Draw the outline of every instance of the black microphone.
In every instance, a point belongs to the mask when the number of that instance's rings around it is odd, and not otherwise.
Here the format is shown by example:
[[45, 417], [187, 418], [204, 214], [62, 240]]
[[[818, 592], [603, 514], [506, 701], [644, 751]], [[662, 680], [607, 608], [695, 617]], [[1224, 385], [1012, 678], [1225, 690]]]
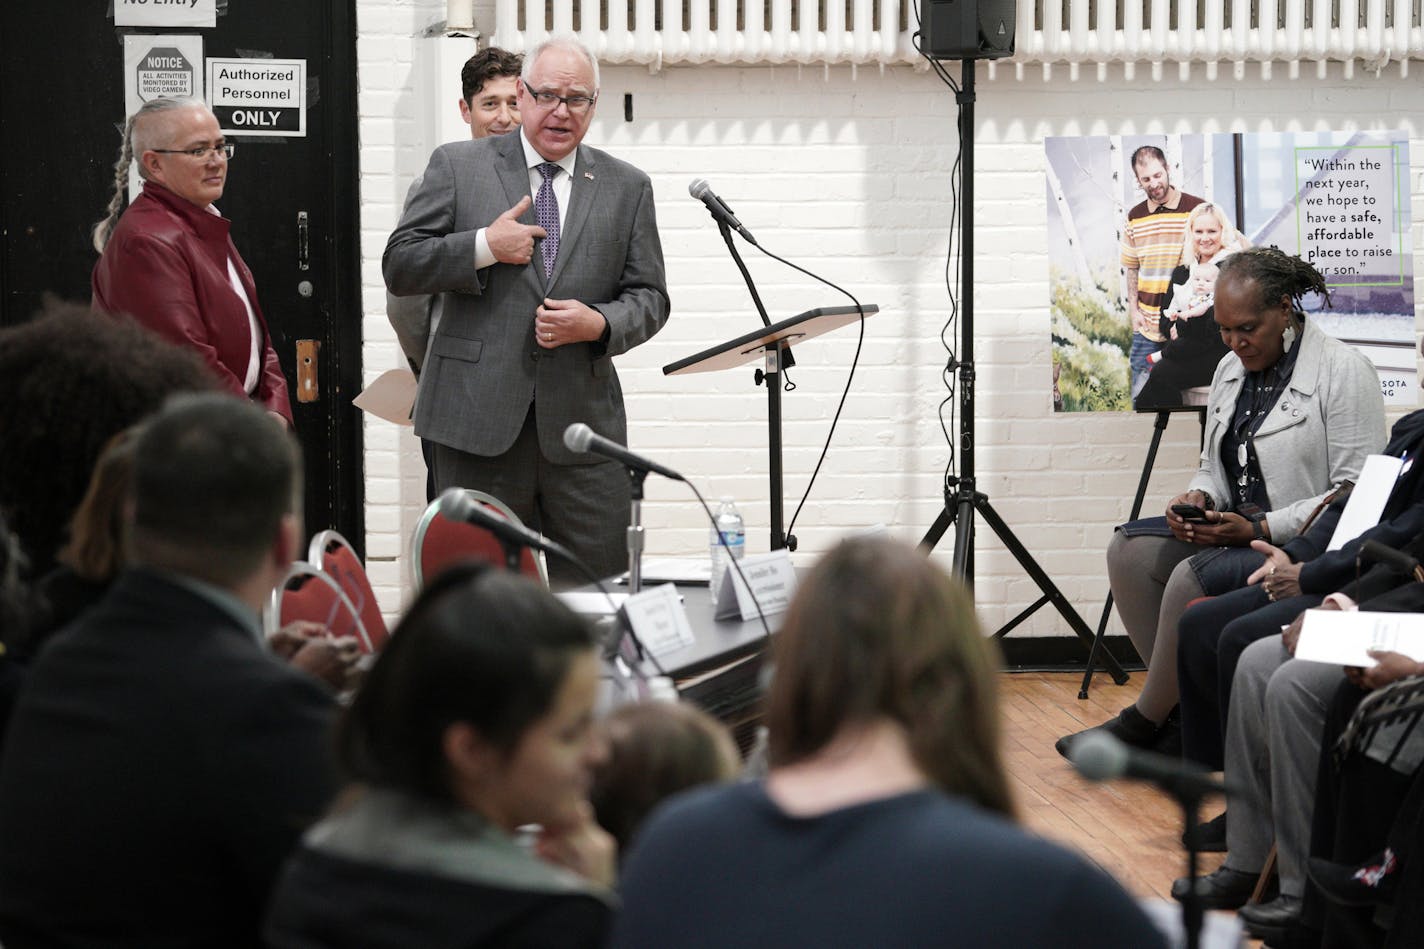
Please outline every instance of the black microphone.
[[739, 221], [728, 205], [713, 192], [708, 182], [704, 179], [699, 178], [692, 181], [689, 187], [689, 194], [703, 203], [712, 215], [714, 219], [731, 227], [743, 236], [749, 243], [759, 246], [749, 230]]
[[614, 460], [639, 471], [656, 473], [675, 481], [684, 481], [683, 476], [657, 463], [639, 456], [616, 442], [594, 433], [590, 427], [583, 423], [573, 423], [566, 428], [563, 439], [567, 448], [576, 453], [597, 453]]
[[1116, 738], [1101, 731], [1094, 731], [1075, 739], [1068, 757], [1082, 776], [1094, 781], [1103, 781], [1124, 777], [1148, 781], [1181, 799], [1198, 799], [1211, 794], [1227, 794], [1229, 788], [1200, 767], [1172, 757], [1131, 748]]
[[448, 520], [472, 524], [490, 531], [504, 543], [541, 550], [563, 558], [573, 560], [572, 554], [560, 545], [526, 527], [511, 522], [472, 498], [462, 488], [452, 487], [440, 494], [439, 511]]
[[1400, 551], [1373, 540], [1366, 540], [1360, 546], [1358, 554], [1360, 562], [1375, 562], [1386, 566], [1398, 573], [1406, 576], [1419, 577], [1420, 564], [1418, 560]]

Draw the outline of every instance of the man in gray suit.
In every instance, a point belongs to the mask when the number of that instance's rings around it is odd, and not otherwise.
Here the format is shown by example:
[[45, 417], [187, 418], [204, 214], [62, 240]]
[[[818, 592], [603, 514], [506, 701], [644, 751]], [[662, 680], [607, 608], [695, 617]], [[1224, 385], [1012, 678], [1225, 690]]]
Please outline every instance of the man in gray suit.
[[[457, 486], [484, 489], [507, 503], [522, 520], [568, 547], [598, 574], [613, 574], [625, 563], [624, 533], [630, 504], [627, 480], [621, 465], [569, 451], [561, 440], [566, 426], [582, 421], [607, 438], [626, 443], [626, 416], [612, 358], [647, 340], [667, 322], [669, 302], [649, 178], [623, 161], [580, 144], [592, 119], [598, 92], [598, 66], [590, 52], [573, 38], [557, 37], [537, 46], [526, 59], [519, 84], [521, 133], [448, 144], [437, 149], [386, 248], [382, 268], [388, 288], [394, 294], [441, 293], [441, 315], [422, 371], [415, 415], [416, 435], [434, 441], [436, 490]], [[552, 576], [561, 583], [580, 579], [568, 566], [554, 563]]]

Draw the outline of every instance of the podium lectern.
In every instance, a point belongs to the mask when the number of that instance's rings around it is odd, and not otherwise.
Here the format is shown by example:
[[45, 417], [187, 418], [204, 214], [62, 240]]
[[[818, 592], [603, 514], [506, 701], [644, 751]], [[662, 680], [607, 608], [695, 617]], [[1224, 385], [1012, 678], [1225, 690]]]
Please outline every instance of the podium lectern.
[[765, 365], [757, 373], [756, 384], [766, 383], [768, 400], [769, 461], [771, 536], [770, 550], [788, 547], [784, 527], [783, 471], [782, 460], [781, 371], [794, 365], [791, 354], [791, 344], [815, 338], [878, 312], [876, 305], [817, 308], [757, 329], [731, 340], [664, 366], [664, 375], [677, 375], [725, 370], [744, 365], [762, 356]]

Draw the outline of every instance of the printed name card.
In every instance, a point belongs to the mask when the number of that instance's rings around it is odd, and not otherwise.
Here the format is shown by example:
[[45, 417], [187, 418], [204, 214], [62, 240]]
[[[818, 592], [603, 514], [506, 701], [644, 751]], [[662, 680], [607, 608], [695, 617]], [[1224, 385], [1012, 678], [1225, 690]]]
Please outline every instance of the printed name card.
[[649, 652], [659, 657], [693, 644], [695, 640], [681, 596], [673, 584], [665, 584], [628, 596], [623, 606], [626, 617], [635, 634]]
[[787, 549], [782, 549], [763, 554], [748, 556], [739, 561], [745, 582], [730, 563], [723, 574], [722, 583], [717, 594], [716, 619], [739, 618], [746, 622], [758, 617], [758, 603], [761, 613], [768, 616], [783, 612], [788, 606], [796, 590], [796, 576]]

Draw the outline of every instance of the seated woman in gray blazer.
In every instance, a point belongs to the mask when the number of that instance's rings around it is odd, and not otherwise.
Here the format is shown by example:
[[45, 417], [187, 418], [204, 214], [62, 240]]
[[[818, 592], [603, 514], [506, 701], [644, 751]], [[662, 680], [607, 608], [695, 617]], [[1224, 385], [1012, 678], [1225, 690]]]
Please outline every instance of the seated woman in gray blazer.
[[[1277, 547], [1294, 537], [1335, 485], [1357, 478], [1367, 455], [1381, 451], [1386, 437], [1383, 397], [1375, 369], [1359, 351], [1329, 336], [1306, 317], [1301, 304], [1306, 294], [1330, 295], [1324, 277], [1309, 263], [1269, 246], [1234, 253], [1220, 264], [1215, 297], [1215, 319], [1230, 353], [1219, 362], [1213, 379], [1199, 470], [1185, 492], [1169, 501], [1165, 517], [1119, 526], [1106, 554], [1111, 589], [1128, 636], [1148, 665], [1147, 681], [1137, 701], [1100, 728], [1131, 745], [1174, 754], [1180, 751], [1180, 726], [1168, 718], [1178, 702], [1177, 624], [1188, 603], [1199, 596], [1225, 593], [1242, 585], [1265, 557], [1250, 545], [1263, 540]], [[1173, 510], [1178, 505], [1196, 506], [1205, 513], [1186, 517]], [[1056, 743], [1066, 757], [1077, 734]]]

